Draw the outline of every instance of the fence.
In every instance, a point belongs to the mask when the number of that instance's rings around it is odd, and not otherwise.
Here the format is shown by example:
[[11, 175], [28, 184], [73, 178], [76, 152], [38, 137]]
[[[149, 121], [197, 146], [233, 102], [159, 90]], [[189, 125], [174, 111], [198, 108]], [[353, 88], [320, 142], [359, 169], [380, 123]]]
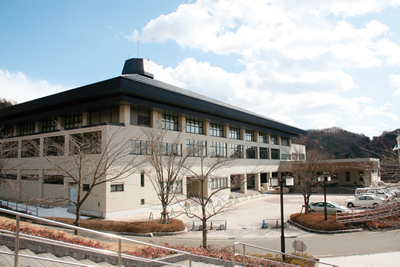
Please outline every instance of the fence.
[[378, 208], [372, 209], [365, 208], [367, 209], [360, 211], [358, 211], [354, 212], [355, 208], [352, 208], [350, 213], [336, 213], [336, 221], [341, 223], [345, 223], [362, 222], [374, 220], [384, 217], [400, 214], [400, 205], [398, 202], [394, 202]]
[[0, 200], [0, 206], [8, 208], [6, 209], [17, 211], [36, 216], [38, 216], [38, 213], [39, 207], [32, 207], [27, 204], [15, 202], [9, 202], [8, 200], [4, 201], [5, 200]]

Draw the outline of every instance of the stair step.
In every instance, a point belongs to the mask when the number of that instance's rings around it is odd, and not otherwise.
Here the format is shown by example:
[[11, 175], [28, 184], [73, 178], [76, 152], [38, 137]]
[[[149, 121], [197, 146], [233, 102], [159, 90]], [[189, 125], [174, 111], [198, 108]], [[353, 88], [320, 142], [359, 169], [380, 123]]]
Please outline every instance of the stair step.
[[[215, 267], [215, 266], [219, 267], [223, 267], [223, 265], [217, 265], [206, 263], [200, 262], [196, 262], [192, 261], [192, 265], [190, 266], [195, 267]], [[189, 266], [189, 260], [184, 260], [186, 261], [183, 261], [175, 263], [174, 264], [184, 265], [185, 266]], [[165, 267], [170, 265], [164, 265]]]
[[[43, 264], [41, 260], [33, 259], [31, 258], [19, 257], [19, 263], [21, 262], [20, 259], [30, 260], [31, 265], [25, 265], [27, 266], [44, 267], [47, 265]], [[20, 252], [18, 253], [32, 256], [38, 256], [35, 253], [28, 249], [23, 249], [18, 251]]]

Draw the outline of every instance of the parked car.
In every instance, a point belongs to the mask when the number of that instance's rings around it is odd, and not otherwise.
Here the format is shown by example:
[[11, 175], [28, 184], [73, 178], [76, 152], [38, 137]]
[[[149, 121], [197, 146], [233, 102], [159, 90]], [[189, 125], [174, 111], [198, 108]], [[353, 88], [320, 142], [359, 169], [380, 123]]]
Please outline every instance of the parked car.
[[349, 199], [345, 201], [346, 205], [348, 208], [359, 207], [376, 207], [383, 204], [388, 202], [388, 200], [377, 196], [375, 194], [369, 193], [364, 193], [366, 194], [361, 194], [353, 199]]
[[399, 193], [398, 191], [388, 188], [382, 188], [382, 190], [391, 195], [393, 195], [393, 197], [397, 197]]
[[392, 194], [388, 193], [381, 188], [371, 187], [367, 187], [363, 188], [357, 188], [355, 192], [355, 195], [356, 197], [360, 195], [360, 194], [371, 193], [379, 197], [390, 200], [392, 200], [396, 197]]
[[[350, 211], [346, 208], [346, 207], [330, 201], [327, 201], [326, 203], [327, 209], [327, 213], [334, 213], [332, 214], [339, 213], [345, 213]], [[323, 202], [314, 202], [310, 204], [310, 212], [324, 212], [324, 204], [326, 204], [322, 201]]]

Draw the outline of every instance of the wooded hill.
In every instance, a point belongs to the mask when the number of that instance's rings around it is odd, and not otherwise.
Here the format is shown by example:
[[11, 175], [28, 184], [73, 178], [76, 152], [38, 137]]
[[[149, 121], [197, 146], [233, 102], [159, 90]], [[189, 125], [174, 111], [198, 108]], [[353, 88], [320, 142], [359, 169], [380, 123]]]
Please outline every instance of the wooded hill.
[[308, 132], [306, 136], [302, 136], [298, 138], [293, 139], [293, 143], [305, 145], [307, 150], [319, 149], [329, 155], [333, 159], [358, 158], [374, 157], [379, 158], [378, 154], [381, 154], [383, 150], [391, 150], [396, 144], [397, 130], [390, 132], [383, 132], [381, 136], [372, 138], [373, 140], [364, 135], [350, 132], [337, 127], [318, 130], [315, 129], [311, 130], [307, 130]]

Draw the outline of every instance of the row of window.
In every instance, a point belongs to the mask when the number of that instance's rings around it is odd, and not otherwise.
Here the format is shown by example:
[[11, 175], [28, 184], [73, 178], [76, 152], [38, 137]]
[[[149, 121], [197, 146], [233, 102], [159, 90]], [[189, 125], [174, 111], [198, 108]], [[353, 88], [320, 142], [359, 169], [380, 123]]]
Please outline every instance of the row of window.
[[[70, 135], [69, 140], [69, 154], [101, 154], [101, 131], [97, 131], [95, 132], [88, 132]], [[55, 136], [51, 137], [47, 137], [43, 138], [43, 156], [58, 156], [65, 155], [66, 151], [65, 144], [65, 136]], [[38, 157], [40, 153], [40, 138], [25, 140], [21, 140], [21, 157]], [[5, 158], [18, 158], [18, 141], [10, 141], [8, 142], [0, 143], [2, 155]]]
[[[229, 144], [229, 150], [226, 143], [216, 142], [211, 142], [210, 147], [210, 157], [230, 157], [242, 159], [244, 158], [251, 159], [281, 159], [280, 149], [269, 148], [253, 146], [247, 146], [236, 144]], [[207, 141], [190, 139], [186, 139], [186, 152], [189, 157], [203, 157], [207, 155]], [[130, 154], [141, 155], [148, 155], [152, 153], [152, 145], [150, 141], [138, 140], [131, 140]], [[171, 152], [181, 157], [182, 153], [182, 145], [174, 143], [162, 143], [160, 151], [161, 151], [162, 155], [169, 155]], [[282, 154], [282, 160], [290, 160], [290, 154]]]
[[[110, 123], [115, 124], [119, 123], [119, 108], [107, 109], [87, 113], [87, 125], [98, 125], [106, 123]], [[65, 113], [61, 119], [61, 126], [65, 129], [70, 129], [82, 127], [83, 117], [83, 112], [78, 110], [74, 110]], [[146, 110], [130, 108], [130, 125], [136, 125], [150, 127], [150, 111]], [[260, 132], [257, 140], [255, 140], [255, 131], [246, 128], [244, 140], [263, 143], [269, 143], [279, 145], [279, 140], [277, 135], [272, 134], [268, 136], [266, 132]], [[56, 131], [57, 129], [57, 118], [53, 116], [48, 116], [43, 118], [39, 122], [38, 133]], [[186, 133], [203, 134], [203, 120], [189, 117], [186, 121]], [[27, 135], [35, 133], [36, 125], [36, 121], [32, 120], [28, 120], [18, 123], [17, 135]], [[178, 121], [179, 117], [167, 114], [162, 114], [162, 128], [167, 130], [178, 131]], [[210, 136], [225, 137], [223, 124], [211, 122], [209, 132]], [[230, 126], [228, 136], [231, 139], [241, 140], [240, 127]], [[2, 125], [1, 130], [3, 136], [13, 136], [14, 125]], [[290, 138], [286, 137], [281, 137], [280, 141], [280, 145], [286, 146], [290, 146]]]

